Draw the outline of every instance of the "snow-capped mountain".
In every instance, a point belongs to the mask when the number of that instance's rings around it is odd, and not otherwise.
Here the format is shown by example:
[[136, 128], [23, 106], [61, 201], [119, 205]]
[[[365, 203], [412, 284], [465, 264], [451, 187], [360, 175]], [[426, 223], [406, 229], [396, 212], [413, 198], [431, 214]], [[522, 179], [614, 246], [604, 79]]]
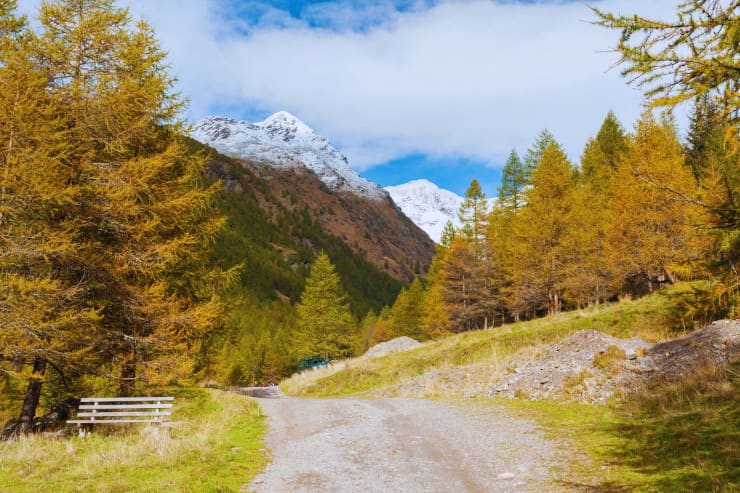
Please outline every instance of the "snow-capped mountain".
[[395, 203], [399, 206], [406, 216], [427, 233], [432, 240], [439, 243], [445, 224], [450, 220], [456, 228], [461, 226], [458, 216], [458, 211], [464, 198], [450, 191], [440, 188], [429, 180], [421, 179], [396, 186], [385, 187]]
[[346, 157], [333, 147], [329, 141], [317, 133], [295, 116], [285, 111], [279, 111], [261, 122], [254, 123], [216, 116], [206, 118], [196, 123], [191, 136], [195, 139], [214, 148], [223, 154], [236, 158], [265, 162], [278, 167], [304, 166], [311, 170], [332, 190], [352, 192], [373, 199], [385, 199], [388, 194], [378, 185], [363, 178], [351, 168]]

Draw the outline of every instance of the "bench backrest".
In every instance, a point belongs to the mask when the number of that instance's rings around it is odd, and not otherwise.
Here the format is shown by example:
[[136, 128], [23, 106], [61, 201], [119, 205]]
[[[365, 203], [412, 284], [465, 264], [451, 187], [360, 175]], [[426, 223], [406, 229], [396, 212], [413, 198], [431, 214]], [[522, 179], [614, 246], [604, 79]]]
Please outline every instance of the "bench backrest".
[[82, 419], [68, 420], [67, 423], [83, 424], [130, 423], [160, 423], [167, 417], [171, 415], [172, 402], [174, 397], [158, 396], [160, 397], [92, 397], [82, 398], [77, 417]]

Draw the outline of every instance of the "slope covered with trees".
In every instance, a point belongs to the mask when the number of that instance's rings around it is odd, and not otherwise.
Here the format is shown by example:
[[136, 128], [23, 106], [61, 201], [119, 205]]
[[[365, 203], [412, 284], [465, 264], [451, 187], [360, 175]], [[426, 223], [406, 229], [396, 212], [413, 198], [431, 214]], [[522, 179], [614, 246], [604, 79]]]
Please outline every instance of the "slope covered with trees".
[[[356, 319], [393, 301], [402, 284], [364, 259], [343, 240], [327, 233], [314, 214], [303, 202], [291, 208], [288, 194], [276, 196], [257, 163], [244, 167], [185, 137], [186, 128], [181, 119], [182, 102], [172, 90], [173, 80], [149, 25], [132, 20], [125, 9], [117, 8], [112, 0], [60, 0], [42, 4], [36, 25], [15, 14], [15, 1], [0, 2], [0, 284], [0, 418], [18, 417], [6, 430], [6, 436], [30, 430], [36, 411], [68, 396], [96, 393], [131, 393], [139, 386], [213, 378], [220, 382], [240, 384], [278, 378], [292, 371], [301, 353], [294, 351], [295, 309], [314, 258], [323, 250], [333, 262], [347, 296], [353, 338], [357, 334]], [[319, 189], [319, 180], [309, 175], [312, 185]]]
[[[697, 280], [694, 299], [683, 308], [687, 319], [702, 322], [724, 317], [737, 318], [740, 313], [740, 208], [740, 125], [739, 4], [694, 0], [679, 4], [676, 21], [658, 21], [637, 16], [616, 16], [591, 7], [599, 17], [597, 24], [622, 31], [616, 50], [622, 55], [625, 76], [645, 89], [651, 108], [690, 104], [694, 107], [686, 140], [682, 144], [669, 112], [657, 117], [650, 109], [635, 123], [633, 133], [627, 133], [611, 111], [584, 148], [578, 167], [569, 161], [551, 133], [544, 130], [521, 160], [514, 150], [506, 163], [496, 204], [487, 216], [479, 217], [468, 204], [461, 212], [462, 229], [448, 232], [433, 262], [422, 302], [442, 327], [421, 316], [418, 327], [405, 327], [406, 334], [421, 331], [428, 336], [444, 331], [455, 332], [485, 327], [491, 321], [501, 323], [643, 294], [679, 280]], [[468, 190], [468, 198], [482, 195], [475, 179]], [[487, 223], [486, 234], [476, 233]], [[382, 317], [375, 322], [384, 326]]]

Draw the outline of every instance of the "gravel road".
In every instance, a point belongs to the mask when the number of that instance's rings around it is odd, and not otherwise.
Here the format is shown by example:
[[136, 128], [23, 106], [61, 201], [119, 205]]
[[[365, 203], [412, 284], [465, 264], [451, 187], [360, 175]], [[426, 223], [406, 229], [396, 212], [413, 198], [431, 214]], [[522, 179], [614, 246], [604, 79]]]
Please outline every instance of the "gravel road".
[[531, 422], [508, 414], [504, 408], [476, 402], [446, 402], [418, 399], [297, 399], [284, 397], [278, 391], [255, 395], [269, 419], [269, 430], [266, 439], [273, 460], [263, 474], [254, 479], [251, 488], [258, 493], [279, 492], [506, 492], [559, 490], [549, 468], [562, 463], [555, 448]]

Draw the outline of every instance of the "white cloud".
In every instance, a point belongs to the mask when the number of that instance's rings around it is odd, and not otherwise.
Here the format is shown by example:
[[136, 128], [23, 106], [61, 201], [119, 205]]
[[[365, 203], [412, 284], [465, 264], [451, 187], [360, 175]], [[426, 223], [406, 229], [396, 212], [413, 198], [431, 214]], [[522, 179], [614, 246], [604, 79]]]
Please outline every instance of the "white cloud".
[[[616, 70], [607, 71], [616, 60], [615, 54], [603, 52], [616, 43], [618, 34], [589, 24], [594, 15], [581, 3], [499, 3], [488, 1], [443, 2], [427, 8], [423, 2], [399, 12], [388, 1], [378, 1], [359, 9], [340, 3], [309, 7], [302, 21], [278, 10], [260, 11], [258, 24], [244, 22], [245, 6], [238, 8], [242, 20], [230, 21], [237, 3], [202, 0], [130, 0], [132, 12], [144, 15], [155, 27], [185, 94], [191, 98], [190, 116], [195, 120], [225, 106], [243, 108], [235, 117], [284, 109], [295, 113], [343, 149], [359, 170], [415, 151], [435, 156], [460, 156], [500, 164], [513, 146], [523, 151], [543, 128], [550, 129], [575, 160], [610, 108], [629, 127], [641, 112], [641, 92], [627, 85]], [[609, 0], [598, 3], [603, 10], [630, 13], [637, 8], [646, 15], [673, 16], [674, 1], [631, 2], [627, 0]]]

